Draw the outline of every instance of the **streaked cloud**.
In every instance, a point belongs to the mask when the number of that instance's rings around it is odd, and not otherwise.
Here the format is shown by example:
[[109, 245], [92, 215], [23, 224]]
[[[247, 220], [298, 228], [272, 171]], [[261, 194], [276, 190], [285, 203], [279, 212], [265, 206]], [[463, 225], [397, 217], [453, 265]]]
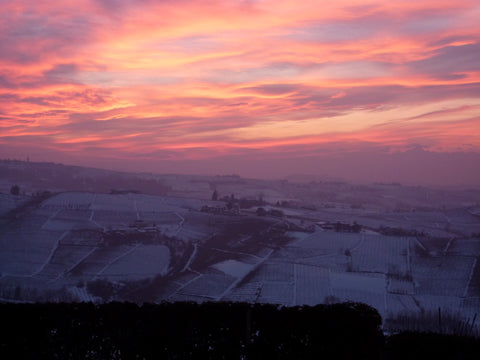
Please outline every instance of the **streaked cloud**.
[[344, 0], [329, 3], [318, 1], [146, 1], [74, 0], [66, 2], [2, 0], [0, 10], [0, 142], [5, 149], [33, 158], [56, 151], [80, 154], [97, 152], [118, 159], [174, 159], [178, 161], [196, 159], [214, 159], [220, 156], [248, 156], [253, 150], [279, 157], [312, 157], [318, 147], [338, 153], [354, 151], [360, 143], [387, 152], [404, 151], [416, 143], [434, 152], [469, 151], [480, 152], [480, 120], [477, 115], [480, 105], [480, 4], [476, 0], [442, 1], [420, 0], [416, 1]]

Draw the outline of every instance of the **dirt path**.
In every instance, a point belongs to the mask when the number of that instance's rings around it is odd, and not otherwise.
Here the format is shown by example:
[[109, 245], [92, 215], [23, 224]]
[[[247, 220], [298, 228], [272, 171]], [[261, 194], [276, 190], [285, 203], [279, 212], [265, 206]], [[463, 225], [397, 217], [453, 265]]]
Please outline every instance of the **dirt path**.
[[192, 263], [193, 262], [198, 250], [198, 244], [196, 243], [193, 244], [194, 248], [191, 255], [190, 256], [187, 262], [184, 267], [180, 272], [184, 272], [188, 270], [192, 271], [192, 269], [190, 267], [190, 266]]

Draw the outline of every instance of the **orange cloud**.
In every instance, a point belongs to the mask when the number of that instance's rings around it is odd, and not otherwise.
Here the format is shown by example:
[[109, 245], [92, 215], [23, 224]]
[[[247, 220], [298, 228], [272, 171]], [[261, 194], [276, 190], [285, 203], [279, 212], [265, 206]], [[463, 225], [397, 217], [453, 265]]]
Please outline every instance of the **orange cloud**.
[[344, 0], [328, 3], [316, 1], [183, 1], [179, 2], [82, 0], [65, 2], [41, 1], [31, 3], [11, 0], [2, 2], [0, 13], [0, 145], [21, 149], [23, 144], [72, 152], [108, 150], [109, 156], [147, 158], [163, 151], [178, 158], [208, 157], [257, 149], [281, 156], [310, 153], [315, 147], [342, 142], [350, 144], [368, 142], [385, 148], [405, 149], [415, 142], [437, 151], [467, 148], [479, 152], [480, 144], [475, 136], [480, 122], [474, 113], [480, 106], [480, 28], [478, 24], [480, 5], [474, 0], [446, 1], [426, 0], [399, 2]]

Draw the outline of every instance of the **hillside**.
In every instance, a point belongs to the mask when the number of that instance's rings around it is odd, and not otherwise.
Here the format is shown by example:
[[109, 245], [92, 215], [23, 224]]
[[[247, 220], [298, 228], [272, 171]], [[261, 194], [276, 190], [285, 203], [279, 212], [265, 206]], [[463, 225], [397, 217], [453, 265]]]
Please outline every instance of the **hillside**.
[[[300, 184], [283, 181], [263, 181], [232, 176], [201, 176], [116, 174], [124, 179], [131, 179], [131, 186], [101, 191], [77, 191], [73, 184], [95, 184], [97, 177], [107, 179], [114, 175], [110, 172], [80, 168], [69, 168], [70, 179], [77, 179], [58, 188], [53, 179], [62, 179], [63, 165], [2, 162], [11, 170], [1, 173], [2, 184], [17, 184], [22, 190], [17, 196], [6, 191], [1, 195], [0, 270], [0, 298], [9, 302], [67, 301], [131, 301], [135, 302], [224, 301], [275, 304], [292, 306], [354, 301], [366, 303], [378, 310], [384, 319], [384, 329], [424, 328], [438, 330], [438, 312], [443, 316], [442, 332], [454, 332], [468, 328], [471, 333], [478, 333], [478, 326], [471, 321], [480, 310], [480, 219], [475, 212], [480, 198], [477, 190], [448, 190], [406, 187], [396, 184], [357, 185], [335, 182]], [[20, 176], [31, 172], [50, 173], [48, 187], [40, 188]], [[162, 184], [164, 195], [152, 194], [143, 185], [152, 183]], [[215, 190], [218, 199], [211, 200]], [[84, 181], [80, 174], [91, 178]]]

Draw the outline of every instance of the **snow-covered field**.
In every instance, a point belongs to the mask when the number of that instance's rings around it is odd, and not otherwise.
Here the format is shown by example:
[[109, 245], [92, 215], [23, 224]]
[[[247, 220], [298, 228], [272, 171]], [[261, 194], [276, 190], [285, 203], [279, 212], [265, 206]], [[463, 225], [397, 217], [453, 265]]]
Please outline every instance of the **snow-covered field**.
[[331, 295], [330, 274], [330, 269], [323, 267], [311, 266], [307, 265], [295, 264], [294, 270], [295, 278], [295, 299], [294, 303], [297, 305], [313, 305], [326, 302], [327, 297]]
[[28, 221], [22, 221], [20, 227], [8, 227], [0, 233], [0, 272], [5, 275], [31, 276], [42, 269], [42, 268], [53, 254], [55, 249], [65, 232], [61, 230], [44, 229], [43, 226], [55, 214], [52, 212], [50, 217], [46, 215], [35, 214], [29, 217]]
[[[391, 317], [403, 313], [418, 314], [439, 310], [468, 318], [480, 311], [478, 288], [480, 245], [480, 239], [473, 236], [458, 236], [448, 230], [465, 226], [470, 230], [480, 228], [480, 219], [465, 210], [439, 212], [374, 214], [346, 206], [342, 208], [314, 210], [286, 209], [287, 218], [256, 217], [255, 208], [240, 211], [240, 215], [203, 213], [199, 211], [204, 205], [217, 207], [223, 204], [209, 200], [211, 189], [208, 183], [199, 182], [196, 191], [203, 192], [202, 198], [196, 199], [138, 194], [102, 194], [67, 192], [53, 195], [23, 215], [8, 220], [0, 233], [0, 295], [15, 298], [15, 288], [62, 289], [78, 301], [99, 301], [84, 284], [99, 280], [117, 284], [165, 277], [155, 294], [156, 301], [192, 301], [223, 300], [281, 304], [288, 306], [340, 301], [362, 301], [374, 307], [384, 316]], [[359, 233], [337, 232], [316, 227], [313, 233], [293, 231], [305, 222], [311, 224], [329, 221], [357, 222], [372, 227]], [[438, 237], [388, 236], [378, 233], [381, 226], [401, 227], [406, 229], [419, 228]], [[29, 199], [0, 193], [0, 214], [9, 213]], [[224, 237], [215, 237], [230, 226], [235, 226], [242, 219], [247, 229], [240, 229], [240, 234], [227, 231]], [[259, 196], [261, 187], [253, 186], [235, 194]], [[223, 192], [233, 190], [236, 186], [228, 183], [217, 187]], [[262, 194], [281, 199], [282, 192], [273, 190]], [[278, 238], [268, 238], [267, 234], [277, 226], [285, 230], [274, 232]], [[188, 189], [190, 180], [183, 179], [177, 190], [183, 186]], [[253, 224], [250, 232], [248, 220]]]
[[0, 216], [4, 216], [5, 215], [12, 210], [13, 210], [26, 203], [30, 198], [31, 197], [24, 196], [18, 195], [20, 196], [15, 196], [10, 194], [6, 194], [0, 193]]
[[[196, 278], [178, 291], [177, 294], [183, 295], [204, 297], [208, 298], [212, 300], [220, 299], [221, 295], [228, 289], [230, 285], [234, 282], [235, 278], [231, 276], [218, 272], [216, 273], [209, 273], [203, 274]], [[176, 299], [175, 295], [172, 299]]]
[[468, 256], [480, 256], [480, 241], [476, 238], [469, 238], [465, 239], [456, 239], [452, 241], [447, 251], [452, 254]]
[[[110, 246], [100, 246], [103, 230], [111, 228], [127, 228], [137, 220], [158, 223], [159, 229], [170, 226], [173, 231], [179, 231], [182, 220], [176, 212], [185, 210], [178, 206], [165, 205], [163, 198], [132, 194], [118, 195], [67, 192], [55, 195], [45, 200], [36, 207], [30, 209], [27, 217], [11, 221], [0, 234], [0, 272], [2, 278], [15, 278], [20, 283], [26, 278], [34, 278], [49, 284], [71, 286], [72, 282], [85, 281], [101, 277], [118, 280], [134, 280], [167, 274], [170, 263], [170, 250], [166, 245], [144, 245], [135, 247], [128, 244], [110, 244]], [[25, 202], [24, 198], [1, 194], [2, 200], [2, 209], [10, 211]], [[150, 212], [144, 219], [139, 208], [146, 203]], [[158, 205], [149, 207], [148, 203]]]
[[127, 279], [128, 280], [135, 280], [147, 278], [159, 275], [164, 275], [167, 273], [170, 261], [170, 252], [167, 246], [160, 245], [141, 245], [133, 248], [131, 252], [127, 252], [122, 256], [117, 258], [97, 276], [105, 277], [115, 281]]
[[351, 251], [352, 255], [352, 267], [353, 271], [361, 272], [392, 273], [399, 275], [405, 275], [408, 271], [408, 261], [407, 259], [410, 240], [409, 238], [378, 235], [364, 235], [361, 243], [355, 249]]
[[[428, 255], [424, 257], [417, 256], [414, 250], [415, 242], [413, 238], [362, 234], [350, 234], [330, 232], [319, 232], [314, 234], [290, 233], [292, 240], [288, 245], [277, 250], [270, 256], [270, 260], [265, 262], [226, 295], [224, 300], [275, 303], [285, 305], [315, 304], [334, 301], [361, 301], [374, 307], [385, 317], [403, 313], [422, 314], [426, 311], [436, 311], [440, 307], [445, 313], [456, 314], [464, 319], [471, 317], [479, 310], [478, 302], [464, 301], [475, 262], [475, 251], [480, 244], [479, 240], [471, 239], [457, 243], [452, 249], [453, 253], [435, 257]], [[236, 276], [244, 275], [246, 267], [233, 260], [228, 260], [216, 265], [218, 269], [231, 264], [233, 270], [230, 274]], [[454, 256], [461, 248], [463, 252], [470, 252], [471, 256]], [[200, 294], [197, 289], [195, 296], [206, 295], [210, 290]], [[351, 255], [345, 256], [346, 249], [350, 251]]]
[[243, 277], [249, 273], [253, 268], [252, 264], [245, 263], [240, 261], [230, 259], [216, 264], [211, 267], [221, 271], [226, 274], [238, 278]]
[[417, 294], [426, 295], [453, 296], [462, 297], [466, 294], [471, 272], [476, 258], [461, 256], [447, 256], [423, 258], [414, 256], [412, 259], [412, 273], [415, 284]]

